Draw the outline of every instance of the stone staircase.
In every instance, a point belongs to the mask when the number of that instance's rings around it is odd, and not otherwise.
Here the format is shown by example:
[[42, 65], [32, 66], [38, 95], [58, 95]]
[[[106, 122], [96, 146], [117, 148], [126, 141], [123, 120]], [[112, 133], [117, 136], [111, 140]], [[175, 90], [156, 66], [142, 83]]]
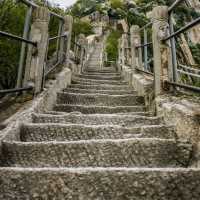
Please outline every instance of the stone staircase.
[[3, 141], [0, 174], [0, 199], [5, 200], [66, 200], [70, 199], [77, 200], [188, 200], [200, 200], [200, 170], [189, 168], [192, 149], [190, 144], [176, 140], [175, 128], [165, 124], [162, 118], [153, 116], [145, 106], [144, 97], [140, 96], [123, 80], [122, 76], [113, 69], [94, 68], [90, 65], [84, 73], [74, 76], [70, 86], [58, 94], [57, 101], [53, 110], [45, 113], [34, 113], [32, 117], [32, 123], [24, 123], [19, 131], [12, 134]]

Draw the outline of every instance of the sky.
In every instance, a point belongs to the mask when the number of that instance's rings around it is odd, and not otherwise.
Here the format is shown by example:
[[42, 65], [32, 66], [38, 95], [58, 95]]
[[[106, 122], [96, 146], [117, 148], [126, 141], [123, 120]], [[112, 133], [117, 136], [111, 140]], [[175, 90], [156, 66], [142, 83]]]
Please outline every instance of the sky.
[[62, 7], [65, 8], [70, 6], [76, 2], [76, 0], [50, 0], [50, 2], [58, 4]]

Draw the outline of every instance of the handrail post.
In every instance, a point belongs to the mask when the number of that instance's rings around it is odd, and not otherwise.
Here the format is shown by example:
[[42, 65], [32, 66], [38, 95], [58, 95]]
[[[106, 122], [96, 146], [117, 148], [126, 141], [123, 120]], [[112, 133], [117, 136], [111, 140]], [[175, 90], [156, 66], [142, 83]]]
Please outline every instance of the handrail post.
[[118, 40], [118, 67], [117, 65], [118, 69], [118, 71], [119, 73], [122, 69], [122, 57], [121, 44], [122, 40], [120, 37]]
[[[27, 45], [25, 42], [22, 42], [21, 50], [20, 55], [19, 66], [17, 80], [16, 88], [20, 88], [22, 86], [23, 80], [22, 82], [23, 78], [23, 75], [24, 67], [26, 52], [25, 53]], [[33, 9], [33, 8], [34, 7], [30, 6], [27, 11], [26, 16], [24, 27], [23, 38], [25, 39], [29, 39], [28, 36], [29, 38], [29, 33], [30, 25]]]
[[[144, 70], [146, 70], [147, 72], [148, 68], [148, 46], [144, 46]], [[147, 44], [148, 42], [148, 36], [146, 28], [144, 28], [144, 44]]]
[[129, 42], [127, 33], [126, 33], [122, 35], [123, 41], [124, 55], [124, 64], [127, 65], [129, 64]]
[[[67, 34], [67, 39], [65, 38], [63, 38], [62, 43], [64, 43], [64, 45], [65, 65], [67, 68], [69, 65], [70, 53], [71, 43], [72, 33], [73, 21], [73, 17], [69, 15], [66, 15], [64, 18], [63, 33], [63, 34]], [[63, 44], [61, 44], [61, 49], [63, 49]], [[67, 42], [64, 42], [65, 41]]]
[[48, 39], [49, 37], [48, 28], [50, 17], [49, 11], [47, 8], [43, 7], [38, 7], [34, 9], [33, 14], [33, 22], [31, 26], [30, 37], [31, 41], [37, 42], [37, 48], [36, 48], [31, 45], [29, 47], [27, 56], [25, 74], [24, 83], [25, 87], [28, 83], [28, 82], [32, 82], [34, 85], [35, 90], [35, 94], [37, 94], [41, 91], [43, 83], [44, 73], [44, 71], [46, 63], [45, 61], [48, 48]]
[[169, 45], [168, 45], [162, 41], [168, 34], [168, 26], [169, 28], [168, 19], [168, 7], [166, 6], [158, 6], [153, 9], [153, 13], [152, 14], [153, 18], [152, 35], [153, 45], [154, 65], [154, 88], [155, 96], [157, 96], [163, 93], [164, 91], [164, 81], [169, 79], [168, 78], [168, 73], [169, 53]]
[[[178, 77], [177, 70], [177, 62], [176, 47], [176, 42], [174, 37], [170, 39], [171, 47], [171, 62], [172, 60], [170, 71], [171, 69], [171, 74], [172, 76], [171, 81], [176, 82], [177, 82]], [[170, 14], [169, 19], [169, 25], [170, 35], [174, 34], [173, 16], [173, 10]]]
[[142, 68], [142, 53], [141, 48], [135, 48], [140, 45], [141, 45], [141, 38], [140, 31], [140, 27], [136, 25], [133, 25], [130, 30], [131, 37], [130, 41], [131, 39], [131, 65], [133, 70], [135, 70], [135, 68]]
[[125, 43], [124, 33], [121, 38], [121, 54], [122, 66], [126, 65], [125, 64], [125, 45], [124, 47]]
[[[63, 54], [64, 56], [63, 51], [61, 51], [61, 47], [62, 39], [66, 40], [64, 39], [66, 38], [58, 38], [57, 42], [56, 49], [57, 62], [63, 61]], [[63, 20], [60, 20], [59, 23], [58, 35], [59, 37], [64, 34], [63, 31]]]
[[85, 52], [85, 40], [86, 42], [85, 35], [84, 34], [80, 34], [78, 38], [80, 39], [78, 39], [78, 43], [80, 46], [80, 64], [79, 73], [80, 73], [83, 71], [84, 59], [85, 54], [84, 56]]

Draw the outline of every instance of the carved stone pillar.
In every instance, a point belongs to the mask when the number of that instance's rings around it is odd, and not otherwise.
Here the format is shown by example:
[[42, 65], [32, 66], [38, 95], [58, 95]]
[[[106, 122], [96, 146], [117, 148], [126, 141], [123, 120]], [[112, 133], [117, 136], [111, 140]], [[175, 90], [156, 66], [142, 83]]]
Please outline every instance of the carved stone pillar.
[[170, 61], [169, 60], [169, 54], [170, 50], [169, 47], [168, 42], [163, 42], [162, 40], [168, 36], [168, 26], [169, 28], [168, 21], [168, 7], [166, 6], [158, 6], [153, 9], [153, 14], [152, 12], [153, 20], [153, 25], [152, 29], [153, 31], [152, 36], [153, 44], [154, 64], [154, 73], [155, 95], [157, 96], [163, 93], [164, 91], [164, 84], [163, 84], [165, 80], [168, 80], [168, 66]]
[[67, 34], [67, 38], [62, 38], [65, 39], [61, 42], [64, 44], [61, 44], [61, 50], [65, 51], [64, 52], [65, 58], [65, 66], [68, 67], [69, 65], [69, 59], [71, 44], [72, 31], [73, 21], [73, 17], [68, 15], [64, 17], [63, 33], [63, 34]]
[[86, 47], [86, 39], [84, 34], [80, 34], [79, 36], [78, 43], [81, 47], [80, 48], [80, 57], [79, 55], [80, 61], [80, 69], [79, 67], [81, 73], [83, 70], [84, 61], [86, 52], [85, 53]]
[[37, 48], [34, 47], [30, 45], [28, 49], [26, 65], [24, 82], [24, 86], [28, 84], [28, 82], [32, 82], [34, 84], [35, 88], [35, 94], [39, 93], [41, 91], [43, 82], [44, 71], [46, 64], [46, 58], [48, 47], [48, 40], [49, 36], [48, 29], [49, 21], [50, 17], [48, 9], [44, 7], [39, 7], [34, 9], [33, 16], [33, 22], [31, 27], [30, 36], [30, 40], [37, 42]]
[[122, 35], [123, 41], [124, 55], [124, 64], [127, 65], [129, 64], [129, 41], [128, 34], [124, 34]]
[[130, 31], [131, 37], [130, 35], [131, 39], [131, 64], [133, 71], [136, 68], [142, 68], [142, 52], [141, 48], [135, 48], [140, 45], [141, 45], [141, 38], [140, 31], [140, 27], [136, 25], [135, 25], [131, 27]]

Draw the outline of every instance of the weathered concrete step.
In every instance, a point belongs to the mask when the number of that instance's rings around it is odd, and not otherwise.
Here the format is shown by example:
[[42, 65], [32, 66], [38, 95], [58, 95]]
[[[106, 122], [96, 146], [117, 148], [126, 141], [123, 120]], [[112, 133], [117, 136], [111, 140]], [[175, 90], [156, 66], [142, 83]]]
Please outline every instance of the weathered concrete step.
[[94, 85], [101, 84], [116, 85], [128, 85], [128, 83], [124, 81], [118, 80], [120, 81], [110, 80], [98, 80], [86, 79], [73, 77], [72, 79], [72, 83], [88, 84], [96, 84]]
[[54, 107], [54, 111], [63, 112], [80, 112], [84, 114], [94, 114], [98, 113], [105, 114], [122, 113], [135, 112], [144, 112], [146, 108], [143, 106], [114, 106], [116, 107], [108, 106], [101, 106], [89, 105], [91, 106], [83, 105], [78, 105], [56, 104]]
[[116, 80], [121, 80], [123, 79], [122, 76], [117, 75], [119, 76], [108, 75], [104, 76], [105, 75], [94, 75], [82, 74], [78, 74], [74, 76], [76, 77], [85, 79], [100, 80], [113, 80], [118, 81]]
[[21, 141], [28, 142], [56, 141], [76, 141], [80, 140], [103, 139], [117, 139], [140, 138], [154, 138], [171, 139], [175, 139], [175, 134], [174, 127], [171, 127], [162, 125], [147, 126], [130, 128], [126, 128], [119, 126], [111, 126], [99, 125], [93, 126], [73, 124], [67, 124], [69, 125], [63, 124], [24, 124], [21, 128], [20, 133], [20, 137]]
[[95, 69], [89, 68], [88, 67], [85, 71], [85, 73], [89, 73], [87, 74], [92, 73], [99, 73], [108, 74], [112, 74], [117, 73], [116, 70], [112, 69], [114, 70], [108, 70], [110, 69], [106, 70], [100, 70], [93, 68]]
[[[116, 116], [132, 115], [134, 118], [134, 116], [149, 117], [153, 117], [155, 116], [154, 113], [150, 112], [132, 112], [124, 113], [108, 114], [98, 114], [100, 113], [96, 114], [82, 114], [82, 113], [77, 111], [73, 112], [67, 113], [63, 111], [55, 111], [53, 110], [49, 111], [47, 110], [42, 113], [38, 113], [38, 114], [41, 115], [45, 114], [43, 115], [59, 116], [74, 115], [85, 115], [85, 116], [94, 115], [94, 116], [97, 115], [118, 115]], [[37, 113], [31, 115], [33, 115], [33, 116]]]
[[95, 200], [99, 199], [114, 200], [190, 200], [199, 200], [200, 194], [200, 169], [186, 169], [182, 168], [178, 169], [170, 168], [165, 169], [161, 168], [150, 169], [148, 168], [73, 168], [47, 168], [43, 169], [39, 168], [34, 169], [32, 168], [0, 168], [0, 179], [1, 183], [0, 192], [0, 199], [5, 200], [28, 200], [26, 199], [34, 200], [38, 199], [45, 200], [67, 200], [71, 199], [78, 200]]
[[117, 85], [113, 86], [114, 85], [108, 85], [104, 84], [100, 85], [84, 85], [81, 83], [77, 84], [72, 84], [68, 87], [71, 88], [85, 89], [89, 89], [102, 90], [128, 90], [126, 91], [133, 89], [129, 86], [125, 85], [126, 86], [122, 85], [124, 86]]
[[115, 76], [121, 76], [121, 73], [115, 72], [116, 73], [112, 73], [98, 72], [99, 71], [95, 72], [90, 73], [92, 72], [87, 72], [85, 71], [81, 74], [85, 75], [100, 76], [106, 77]]
[[174, 140], [152, 139], [121, 139], [119, 140], [85, 140], [74, 142], [41, 142], [37, 143], [31, 142], [25, 142], [3, 141], [2, 146], [2, 166], [25, 167], [175, 167], [188, 166], [190, 160], [192, 147], [190, 144], [177, 142]]
[[89, 89], [85, 89], [71, 88], [67, 88], [62, 91], [72, 93], [88, 94], [93, 94], [91, 93], [96, 94], [94, 93], [99, 94], [103, 94], [118, 95], [125, 95], [129, 94], [136, 95], [137, 93], [136, 91], [130, 90], [101, 90]]
[[39, 199], [43, 200], [47, 199], [49, 200], [53, 199], [58, 200], [67, 199], [65, 200], [72, 199], [77, 200], [81, 199], [88, 200], [100, 199], [119, 200], [168, 200], [199, 200], [200, 194], [200, 169], [178, 169], [170, 168], [166, 169], [160, 168], [153, 169], [143, 168], [139, 169], [131, 168], [56, 168], [47, 168], [43, 169], [39, 168], [34, 169], [32, 168], [0, 168], [0, 178], [1, 182], [0, 193], [0, 199], [5, 200], [25, 200], [29, 199], [34, 200]]
[[130, 95], [118, 95], [98, 94], [88, 94], [72, 93], [62, 92], [57, 94], [57, 103], [60, 104], [69, 104], [88, 105], [93, 105], [112, 106], [127, 106], [140, 105], [144, 105], [144, 97], [140, 96]]
[[120, 125], [126, 127], [140, 126], [141, 127], [147, 125], [158, 125], [162, 123], [163, 123], [163, 119], [158, 117], [148, 117], [144, 116], [144, 113], [134, 113], [138, 115], [133, 116], [132, 112], [129, 116], [126, 112], [124, 115], [112, 114], [90, 114], [70, 113], [71, 114], [61, 113], [49, 112], [49, 114], [33, 114], [32, 117], [33, 123], [60, 123], [67, 124], [65, 123], [72, 124], [76, 124], [97, 125]]

